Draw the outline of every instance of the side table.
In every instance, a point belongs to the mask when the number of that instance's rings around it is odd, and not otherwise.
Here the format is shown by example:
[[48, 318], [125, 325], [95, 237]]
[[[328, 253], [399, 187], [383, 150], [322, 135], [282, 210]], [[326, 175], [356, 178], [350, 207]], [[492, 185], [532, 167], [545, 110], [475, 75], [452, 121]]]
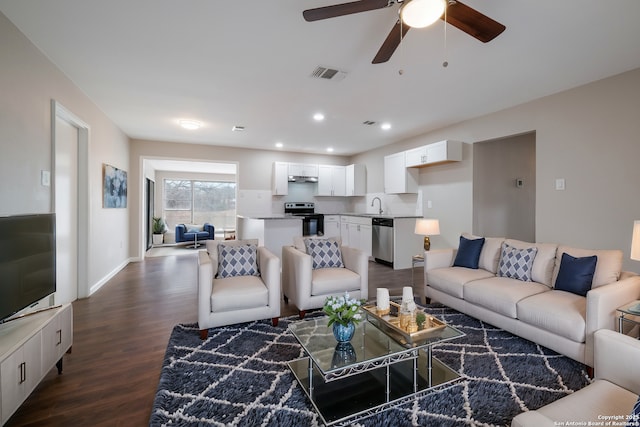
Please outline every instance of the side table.
[[616, 309], [618, 313], [618, 332], [624, 333], [624, 324], [629, 323], [634, 326], [640, 326], [640, 300], [636, 300], [626, 304]]

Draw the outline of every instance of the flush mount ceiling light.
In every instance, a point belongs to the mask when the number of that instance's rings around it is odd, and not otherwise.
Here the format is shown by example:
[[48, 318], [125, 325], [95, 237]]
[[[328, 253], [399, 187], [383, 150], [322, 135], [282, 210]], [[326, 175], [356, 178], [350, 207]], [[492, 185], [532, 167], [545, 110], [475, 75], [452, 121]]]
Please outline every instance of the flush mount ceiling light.
[[390, 130], [391, 128], [391, 124], [386, 122], [384, 123], [382, 123], [380, 127], [381, 127], [382, 130]]
[[276, 142], [275, 145], [275, 147], [280, 148], [284, 147], [283, 146], [283, 143], [281, 142]]
[[314, 113], [313, 119], [316, 121], [323, 121], [325, 118], [324, 114], [320, 113], [316, 113], [315, 115]]
[[330, 153], [334, 151], [334, 148], [333, 147], [329, 147], [325, 150]]
[[403, 4], [400, 10], [400, 15], [403, 22], [407, 25], [414, 28], [423, 28], [432, 24], [441, 17], [445, 10], [446, 5], [444, 0], [410, 0]]
[[200, 128], [201, 127], [201, 123], [199, 121], [187, 119], [181, 119], [183, 120], [179, 120], [179, 123], [182, 128], [190, 130], [196, 130]]

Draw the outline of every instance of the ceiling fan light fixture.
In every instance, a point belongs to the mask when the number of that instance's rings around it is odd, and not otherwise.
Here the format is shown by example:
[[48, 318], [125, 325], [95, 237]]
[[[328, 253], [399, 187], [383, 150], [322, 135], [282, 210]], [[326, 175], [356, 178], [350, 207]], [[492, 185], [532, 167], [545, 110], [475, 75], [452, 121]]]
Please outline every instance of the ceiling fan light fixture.
[[400, 8], [400, 15], [403, 22], [407, 25], [414, 28], [423, 28], [432, 24], [440, 18], [444, 12], [446, 5], [445, 0], [409, 0]]

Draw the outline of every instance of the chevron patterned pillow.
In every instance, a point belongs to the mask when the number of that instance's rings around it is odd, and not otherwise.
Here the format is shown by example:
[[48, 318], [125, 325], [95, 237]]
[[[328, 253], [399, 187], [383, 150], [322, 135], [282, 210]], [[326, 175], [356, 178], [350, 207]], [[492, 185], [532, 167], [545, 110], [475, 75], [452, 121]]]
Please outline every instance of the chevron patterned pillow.
[[308, 253], [312, 258], [312, 269], [327, 268], [344, 268], [340, 246], [336, 240], [332, 239], [305, 239], [305, 245]]
[[523, 281], [531, 281], [531, 273], [533, 262], [537, 253], [537, 248], [533, 247], [524, 249], [517, 249], [503, 242], [501, 257], [498, 272], [498, 276], [507, 277]]
[[251, 244], [235, 246], [220, 244], [218, 246], [218, 272], [216, 278], [223, 278], [241, 276], [258, 276], [259, 272], [257, 264], [257, 246]]

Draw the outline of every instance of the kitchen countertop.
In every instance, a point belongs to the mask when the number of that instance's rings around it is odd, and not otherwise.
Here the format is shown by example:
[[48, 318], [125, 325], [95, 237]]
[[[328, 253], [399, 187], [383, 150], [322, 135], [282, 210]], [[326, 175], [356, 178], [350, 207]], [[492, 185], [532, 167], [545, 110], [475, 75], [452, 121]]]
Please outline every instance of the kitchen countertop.
[[381, 218], [400, 219], [409, 218], [407, 219], [416, 218], [422, 218], [421, 216], [402, 214], [384, 214], [386, 213], [381, 214], [363, 213], [348, 212], [346, 213], [324, 214], [325, 215], [329, 215], [352, 216], [360, 217], [377, 218]]
[[239, 215], [236, 217], [241, 218], [251, 219], [264, 220], [280, 220], [295, 219], [302, 220], [303, 218], [304, 217], [285, 214], [268, 214], [270, 215], [260, 216], [251, 216]]
[[[322, 213], [326, 216], [330, 215], [341, 216], [350, 216], [372, 218], [408, 219], [417, 218], [421, 218], [421, 216], [402, 214], [396, 214], [398, 215], [390, 214], [380, 214], [362, 213], [348, 212], [346, 213]], [[255, 219], [262, 220], [273, 220], [294, 219], [298, 219], [302, 220], [303, 217], [294, 215], [286, 214], [268, 214], [270, 215], [258, 216], [254, 216], [238, 215], [239, 218]]]

